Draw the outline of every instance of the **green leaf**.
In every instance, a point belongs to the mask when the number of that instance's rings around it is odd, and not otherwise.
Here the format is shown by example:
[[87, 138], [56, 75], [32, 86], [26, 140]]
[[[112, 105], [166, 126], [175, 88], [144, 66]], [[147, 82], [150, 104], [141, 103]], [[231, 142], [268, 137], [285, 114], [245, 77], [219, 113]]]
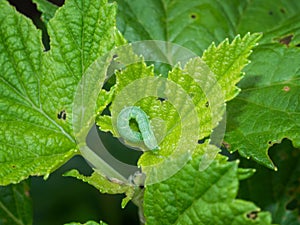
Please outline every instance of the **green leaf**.
[[[240, 225], [259, 224], [264, 225], [271, 224], [271, 218], [269, 213], [261, 212], [253, 203], [238, 199], [235, 199], [237, 194], [239, 182], [238, 162], [226, 162], [226, 158], [222, 156], [218, 156], [210, 166], [205, 171], [199, 171], [199, 164], [201, 160], [201, 154], [198, 154], [189, 162], [174, 176], [163, 182], [147, 186], [144, 197], [144, 209], [146, 221], [148, 225], [163, 224], [194, 224], [205, 225], [209, 224], [224, 225]], [[206, 143], [198, 146], [198, 152], [202, 152], [209, 147]], [[247, 217], [255, 211], [257, 217], [253, 219]]]
[[227, 101], [232, 99], [239, 93], [240, 89], [233, 85], [228, 85], [228, 83], [232, 83], [236, 84], [242, 79], [245, 74], [242, 70], [249, 62], [248, 58], [251, 53], [253, 48], [257, 45], [258, 40], [261, 38], [261, 34], [254, 34], [250, 35], [249, 33], [242, 38], [238, 36], [229, 44], [228, 38], [218, 46], [216, 47], [214, 43], [206, 50], [204, 52], [202, 58], [205, 62], [216, 75], [218, 81], [224, 91], [224, 95]]
[[124, 193], [132, 189], [132, 186], [129, 186], [122, 182], [117, 180], [110, 180], [99, 173], [97, 171], [93, 172], [91, 176], [87, 176], [81, 175], [78, 171], [74, 169], [65, 173], [64, 176], [67, 176], [74, 177], [90, 184], [99, 190], [101, 193], [116, 194]]
[[274, 40], [269, 34], [277, 33], [277, 38], [293, 34], [292, 46], [300, 43], [299, 26], [299, 15], [300, 6], [299, 1], [295, 0], [287, 1], [277, 1], [267, 0], [262, 3], [260, 0], [246, 1], [224, 1], [220, 2], [215, 0], [193, 0], [188, 2], [184, 2], [177, 0], [171, 2], [166, 0], [151, 0], [146, 2], [140, 1], [118, 0], [118, 6], [117, 23], [120, 30], [129, 41], [146, 40], [164, 40], [179, 44], [188, 48], [200, 55], [210, 45], [212, 41], [219, 43], [227, 37], [232, 38], [238, 34], [244, 35], [249, 32], [262, 32], [266, 33], [266, 38], [273, 42]]
[[[1, 165], [0, 178], [0, 183], [4, 185], [18, 182], [26, 178], [30, 175], [47, 175], [52, 170], [62, 163], [69, 159], [74, 153], [75, 144], [70, 136], [58, 122], [57, 115], [58, 111], [51, 115], [42, 107], [41, 78], [41, 61], [43, 49], [40, 37], [40, 33], [34, 26], [31, 21], [18, 13], [4, 1], [0, 2], [2, 11], [1, 16], [0, 61], [2, 70], [0, 84], [1, 88], [0, 101], [1, 120], [0, 139], [1, 146], [0, 159]], [[18, 27], [21, 29], [14, 29]]]
[[[267, 153], [269, 147], [287, 137], [291, 140], [295, 146], [300, 146], [299, 131], [299, 116], [300, 112], [299, 103], [299, 86], [300, 52], [298, 48], [292, 48], [299, 43], [299, 26], [300, 22], [298, 16], [300, 9], [299, 1], [277, 2], [271, 1], [267, 1], [262, 4], [255, 1], [250, 5], [241, 22], [240, 26], [240, 30], [261, 31], [265, 31], [266, 35], [262, 40], [262, 44], [256, 49], [250, 58], [252, 62], [245, 70], [247, 76], [239, 85], [243, 90], [238, 97], [228, 104], [228, 118], [226, 140], [230, 145], [231, 151], [239, 150], [240, 154], [246, 157], [251, 157], [255, 160], [271, 168], [276, 169], [275, 165], [271, 161]], [[253, 21], [250, 25], [247, 21]], [[287, 49], [286, 46], [292, 46]]]
[[239, 177], [238, 175], [239, 180], [243, 180], [247, 179], [255, 174], [256, 170], [254, 169], [243, 168], [239, 168], [238, 171], [238, 173]]
[[4, 186], [0, 187], [0, 225], [32, 225], [32, 216], [33, 212], [32, 211], [31, 200], [29, 196], [29, 189], [28, 182], [24, 182], [14, 185]]
[[278, 171], [272, 171], [262, 166], [245, 159], [242, 159], [241, 164], [242, 166], [255, 168], [257, 172], [249, 179], [241, 182], [239, 193], [239, 197], [254, 202], [265, 210], [269, 210], [272, 214], [273, 222], [282, 225], [299, 225], [300, 223], [299, 217], [300, 195], [299, 189], [300, 185], [299, 181], [300, 173], [300, 166], [299, 162], [300, 156], [300, 150], [293, 147], [290, 141], [285, 139], [282, 144], [277, 144], [270, 149], [270, 153], [272, 158], [278, 167]]
[[51, 43], [49, 52], [43, 52], [43, 46], [41, 40], [41, 32], [37, 30], [30, 20], [17, 12], [5, 1], [0, 2], [1, 13], [0, 18], [0, 65], [2, 73], [0, 79], [0, 89], [5, 91], [0, 92], [0, 119], [1, 123], [0, 136], [0, 162], [1, 166], [0, 175], [0, 184], [4, 185], [19, 182], [31, 175], [43, 175], [47, 177], [50, 173], [77, 153], [72, 127], [72, 106], [74, 95], [77, 85], [83, 74], [93, 61], [108, 51], [114, 46], [115, 28], [115, 5], [109, 4], [104, 0], [87, 1], [67, 1], [64, 6], [58, 9], [54, 17], [48, 24], [48, 31]]
[[113, 86], [109, 92], [103, 89], [101, 89], [99, 95], [97, 99], [96, 108], [96, 112], [99, 114], [101, 114], [106, 107], [112, 102], [112, 100], [114, 93], [114, 89]]
[[88, 177], [80, 174], [77, 170], [74, 169], [64, 174], [64, 176], [67, 176], [74, 177], [93, 186], [97, 189], [102, 193], [113, 194], [121, 194], [125, 193], [126, 194], [126, 198], [124, 198], [122, 203], [122, 207], [123, 209], [128, 202], [128, 201], [132, 199], [135, 193], [135, 190], [133, 185], [127, 184], [114, 178], [107, 178], [101, 175], [101, 173], [96, 171], [92, 173], [92, 175]]
[[267, 34], [276, 31], [283, 30], [291, 32], [295, 31], [299, 34], [299, 23], [295, 22], [299, 20], [299, 16], [300, 6], [299, 1], [295, 0], [285, 1], [277, 1], [267, 0], [263, 2], [256, 0], [247, 3], [247, 7], [245, 7], [243, 12], [241, 15], [239, 23], [236, 31], [243, 34], [249, 32], [263, 32]]
[[233, 151], [238, 149], [240, 154], [246, 157], [251, 157], [255, 160], [271, 168], [275, 168], [267, 154], [267, 149], [275, 143], [279, 143], [284, 138], [290, 138], [295, 146], [300, 146], [300, 119], [299, 91], [300, 87], [300, 50], [295, 48], [285, 48], [278, 45], [264, 45], [258, 47], [251, 57], [252, 62], [246, 69], [247, 77], [239, 84], [243, 91], [233, 101], [228, 103], [228, 114], [229, 119], [227, 123], [226, 142], [230, 143], [230, 150]]
[[92, 221], [89, 221], [83, 224], [81, 223], [79, 223], [74, 222], [70, 223], [64, 225], [107, 225], [107, 224], [101, 221], [100, 222], [100, 223]]
[[179, 0], [172, 1], [164, 0], [136, 1], [128, 0], [118, 0], [118, 5], [117, 24], [120, 31], [124, 34], [125, 38], [131, 42], [141, 40], [162, 40], [178, 44], [188, 48], [199, 55], [210, 45], [212, 41], [219, 43], [227, 37], [233, 38], [237, 34], [236, 29], [238, 27], [241, 14], [246, 9], [249, 2], [236, 0], [232, 1], [202, 0], [183, 1]]
[[42, 13], [42, 20], [46, 23], [48, 23], [51, 18], [53, 18], [55, 13], [58, 8], [59, 7], [46, 0], [33, 0], [31, 1], [37, 5], [37, 9]]

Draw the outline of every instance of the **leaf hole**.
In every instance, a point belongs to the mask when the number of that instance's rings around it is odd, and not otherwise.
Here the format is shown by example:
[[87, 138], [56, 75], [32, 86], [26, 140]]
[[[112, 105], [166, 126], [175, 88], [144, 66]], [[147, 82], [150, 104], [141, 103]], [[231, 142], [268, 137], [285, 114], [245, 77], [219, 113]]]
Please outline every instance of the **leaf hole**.
[[248, 219], [255, 220], [257, 218], [258, 214], [258, 212], [257, 211], [253, 211], [249, 213], [248, 212], [247, 217]]
[[135, 131], [140, 132], [140, 130], [139, 130], [137, 121], [133, 118], [132, 117], [129, 121], [130, 128]]
[[196, 19], [197, 17], [197, 15], [193, 13], [194, 14], [192, 14], [189, 16], [193, 19]]
[[281, 38], [279, 38], [278, 42], [283, 45], [286, 45], [288, 47], [294, 36], [295, 35], [292, 34], [285, 36]]
[[231, 148], [231, 145], [228, 143], [224, 141], [223, 140], [222, 144], [227, 150]]
[[193, 12], [194, 13], [190, 13], [190, 15], [189, 15], [192, 20], [194, 20], [198, 19], [198, 14]]
[[162, 102], [166, 101], [168, 99], [166, 98], [159, 97], [156, 99]]
[[49, 0], [50, 2], [58, 6], [62, 6], [63, 5], [65, 1], [63, 0]]
[[208, 109], [209, 105], [209, 103], [208, 100], [205, 104], [205, 108], [206, 106]]
[[57, 115], [57, 118], [60, 119], [66, 120], [66, 117], [67, 115], [65, 110], [60, 111]]
[[206, 140], [210, 138], [208, 137], [204, 137], [206, 138], [200, 139], [196, 142], [199, 144], [201, 144], [205, 143]]

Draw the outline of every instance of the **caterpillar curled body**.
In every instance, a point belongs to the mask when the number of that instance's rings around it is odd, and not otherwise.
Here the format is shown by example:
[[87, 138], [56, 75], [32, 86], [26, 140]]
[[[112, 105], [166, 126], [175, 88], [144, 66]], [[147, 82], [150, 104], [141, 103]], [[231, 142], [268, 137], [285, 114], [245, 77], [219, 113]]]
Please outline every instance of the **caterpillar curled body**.
[[[138, 107], [134, 106], [129, 106], [131, 107], [126, 107], [123, 109], [121, 111], [118, 115], [117, 122], [117, 128], [120, 135], [122, 137], [127, 141], [131, 142], [136, 143], [144, 142], [145, 146], [150, 150], [156, 150], [159, 148], [154, 134], [151, 128], [149, 120], [147, 115], [143, 110]], [[134, 119], [138, 125], [139, 131], [134, 131], [130, 126], [130, 119]]]

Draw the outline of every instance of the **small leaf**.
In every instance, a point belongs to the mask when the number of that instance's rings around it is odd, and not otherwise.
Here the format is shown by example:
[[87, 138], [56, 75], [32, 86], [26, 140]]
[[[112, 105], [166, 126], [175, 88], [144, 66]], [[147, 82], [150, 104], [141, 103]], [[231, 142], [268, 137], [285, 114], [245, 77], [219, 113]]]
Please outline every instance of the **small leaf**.
[[71, 222], [73, 223], [64, 224], [67, 225], [109, 225], [101, 221], [100, 222], [100, 223], [92, 221], [89, 221], [83, 224], [81, 223]]
[[238, 176], [239, 180], [244, 180], [249, 178], [254, 175], [256, 171], [255, 169], [243, 168], [239, 168], [238, 171]]
[[114, 130], [113, 127], [111, 119], [111, 116], [105, 115], [101, 116], [100, 116], [96, 118], [96, 122], [99, 127], [99, 129], [105, 132], [109, 132], [109, 131], [115, 136], [116, 136], [118, 135], [114, 132], [112, 131]]
[[53, 18], [55, 13], [58, 8], [59, 7], [50, 2], [46, 0], [31, 0], [37, 5], [37, 9], [42, 13], [42, 20], [46, 23], [48, 23], [51, 18]]
[[65, 173], [64, 176], [67, 176], [74, 177], [93, 186], [97, 189], [102, 193], [113, 194], [120, 194], [125, 193], [127, 198], [123, 199], [122, 205], [123, 209], [128, 202], [128, 201], [132, 199], [134, 195], [135, 191], [134, 186], [123, 182], [114, 178], [107, 178], [101, 175], [99, 172], [95, 171], [92, 175], [88, 177], [80, 174], [77, 170], [74, 169]]
[[29, 189], [28, 182], [24, 182], [14, 185], [4, 186], [0, 187], [0, 225], [32, 225], [32, 213], [33, 215], [31, 201], [29, 194]]

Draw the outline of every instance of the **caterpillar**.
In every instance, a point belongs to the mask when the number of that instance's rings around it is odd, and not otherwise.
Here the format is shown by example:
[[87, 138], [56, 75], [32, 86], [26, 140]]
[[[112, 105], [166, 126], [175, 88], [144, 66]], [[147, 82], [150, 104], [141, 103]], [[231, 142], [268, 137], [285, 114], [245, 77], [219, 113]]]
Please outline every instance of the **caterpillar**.
[[[117, 129], [121, 137], [130, 142], [137, 143], [139, 143], [144, 142], [145, 146], [150, 150], [155, 150], [159, 149], [155, 136], [151, 128], [149, 120], [147, 115], [143, 110], [138, 107], [134, 106], [129, 106], [131, 107], [126, 107], [123, 109], [121, 111], [118, 115], [117, 122]], [[133, 119], [137, 122], [139, 130], [140, 131], [134, 131], [130, 126], [130, 120]]]

